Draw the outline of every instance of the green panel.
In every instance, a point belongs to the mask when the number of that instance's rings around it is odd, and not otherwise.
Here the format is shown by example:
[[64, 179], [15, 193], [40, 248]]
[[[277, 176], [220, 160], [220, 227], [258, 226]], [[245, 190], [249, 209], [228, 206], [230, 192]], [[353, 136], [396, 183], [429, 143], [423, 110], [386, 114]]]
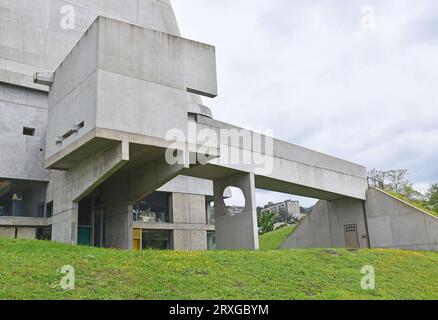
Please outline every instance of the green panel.
[[78, 245], [87, 246], [91, 246], [91, 241], [92, 229], [90, 228], [83, 228], [79, 227], [78, 230], [78, 239], [77, 241]]

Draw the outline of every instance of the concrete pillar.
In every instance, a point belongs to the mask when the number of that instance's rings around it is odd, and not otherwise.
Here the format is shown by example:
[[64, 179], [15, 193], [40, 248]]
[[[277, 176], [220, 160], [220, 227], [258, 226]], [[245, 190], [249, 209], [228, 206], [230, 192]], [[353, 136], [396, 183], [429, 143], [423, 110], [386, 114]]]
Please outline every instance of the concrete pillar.
[[132, 249], [133, 243], [133, 206], [127, 202], [115, 201], [105, 204], [104, 208], [105, 220], [105, 239], [104, 243], [106, 248]]
[[[254, 174], [244, 173], [239, 173], [214, 181], [214, 188], [216, 231], [217, 249], [221, 250], [236, 249], [242, 249], [259, 250], [257, 218], [255, 195], [255, 179]], [[242, 190], [245, 197], [245, 207], [241, 213], [235, 216], [229, 214], [223, 199], [224, 190], [229, 187], [236, 187]]]
[[132, 249], [133, 245], [133, 205], [128, 196], [127, 188], [129, 180], [126, 174], [119, 174], [103, 185], [101, 189], [101, 198], [103, 205], [104, 213], [105, 233], [104, 246], [108, 248], [128, 249]]
[[56, 201], [60, 198], [55, 197], [55, 204], [54, 214], [52, 218], [52, 240], [56, 242], [64, 243], [69, 244], [77, 244], [78, 212], [78, 202], [70, 202], [70, 208], [61, 209], [57, 206], [60, 201]]

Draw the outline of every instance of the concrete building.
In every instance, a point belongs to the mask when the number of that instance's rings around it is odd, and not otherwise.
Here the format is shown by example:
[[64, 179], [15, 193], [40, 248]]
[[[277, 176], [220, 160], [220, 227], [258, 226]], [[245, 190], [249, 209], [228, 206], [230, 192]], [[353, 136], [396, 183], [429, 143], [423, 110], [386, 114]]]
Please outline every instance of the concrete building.
[[262, 212], [266, 212], [269, 211], [274, 213], [278, 215], [282, 212], [287, 212], [291, 220], [300, 220], [303, 216], [301, 215], [300, 202], [298, 201], [286, 200], [263, 209]]
[[[308, 237], [322, 238], [325, 232], [330, 242], [313, 242], [333, 245], [384, 246], [436, 249], [438, 241], [437, 220], [405, 206], [400, 211], [389, 196], [368, 188], [365, 167], [217, 121], [201, 99], [217, 97], [215, 47], [182, 38], [169, 0], [0, 0], [0, 237], [27, 238], [50, 238], [57, 242], [129, 249], [154, 248], [183, 250], [224, 249], [258, 249], [255, 188], [321, 199], [315, 224], [321, 225], [321, 230], [309, 227]], [[224, 202], [229, 186], [242, 189], [246, 205], [238, 215], [231, 215]], [[307, 244], [290, 240], [291, 247]], [[360, 239], [353, 241], [355, 233]], [[344, 237], [344, 241], [333, 240]]]

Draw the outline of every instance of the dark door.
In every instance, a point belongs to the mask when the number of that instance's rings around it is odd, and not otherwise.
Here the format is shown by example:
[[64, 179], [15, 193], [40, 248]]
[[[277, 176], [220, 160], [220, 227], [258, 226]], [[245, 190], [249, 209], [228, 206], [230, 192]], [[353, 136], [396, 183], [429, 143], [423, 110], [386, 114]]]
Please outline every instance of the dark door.
[[92, 244], [92, 228], [88, 227], [79, 227], [78, 230], [78, 237], [77, 241], [78, 245], [87, 246], [91, 246]]

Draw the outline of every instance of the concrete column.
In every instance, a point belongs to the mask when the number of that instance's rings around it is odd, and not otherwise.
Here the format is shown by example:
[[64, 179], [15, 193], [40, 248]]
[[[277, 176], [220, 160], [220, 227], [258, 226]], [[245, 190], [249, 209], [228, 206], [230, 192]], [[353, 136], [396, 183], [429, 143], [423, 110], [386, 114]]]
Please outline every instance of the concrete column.
[[[217, 249], [221, 250], [236, 249], [242, 249], [259, 250], [257, 218], [255, 195], [255, 179], [254, 174], [244, 173], [239, 173], [234, 175], [230, 176], [214, 181], [214, 188], [216, 231]], [[245, 197], [245, 207], [241, 213], [236, 216], [231, 216], [228, 212], [223, 197], [224, 190], [228, 187], [236, 187], [241, 189]]]
[[52, 240], [56, 242], [71, 244], [77, 244], [77, 231], [78, 223], [77, 225], [78, 217], [78, 206], [77, 202], [73, 202], [71, 208], [62, 211], [62, 212], [55, 214], [52, 218]]
[[132, 213], [134, 207], [127, 202], [117, 201], [106, 203], [104, 208], [105, 222], [105, 239], [104, 243], [106, 248], [132, 249], [133, 243], [133, 218]]
[[133, 243], [133, 205], [128, 196], [127, 189], [129, 178], [124, 174], [119, 174], [103, 185], [101, 189], [101, 198], [103, 205], [104, 213], [105, 233], [104, 246], [108, 248], [128, 249], [132, 249]]

